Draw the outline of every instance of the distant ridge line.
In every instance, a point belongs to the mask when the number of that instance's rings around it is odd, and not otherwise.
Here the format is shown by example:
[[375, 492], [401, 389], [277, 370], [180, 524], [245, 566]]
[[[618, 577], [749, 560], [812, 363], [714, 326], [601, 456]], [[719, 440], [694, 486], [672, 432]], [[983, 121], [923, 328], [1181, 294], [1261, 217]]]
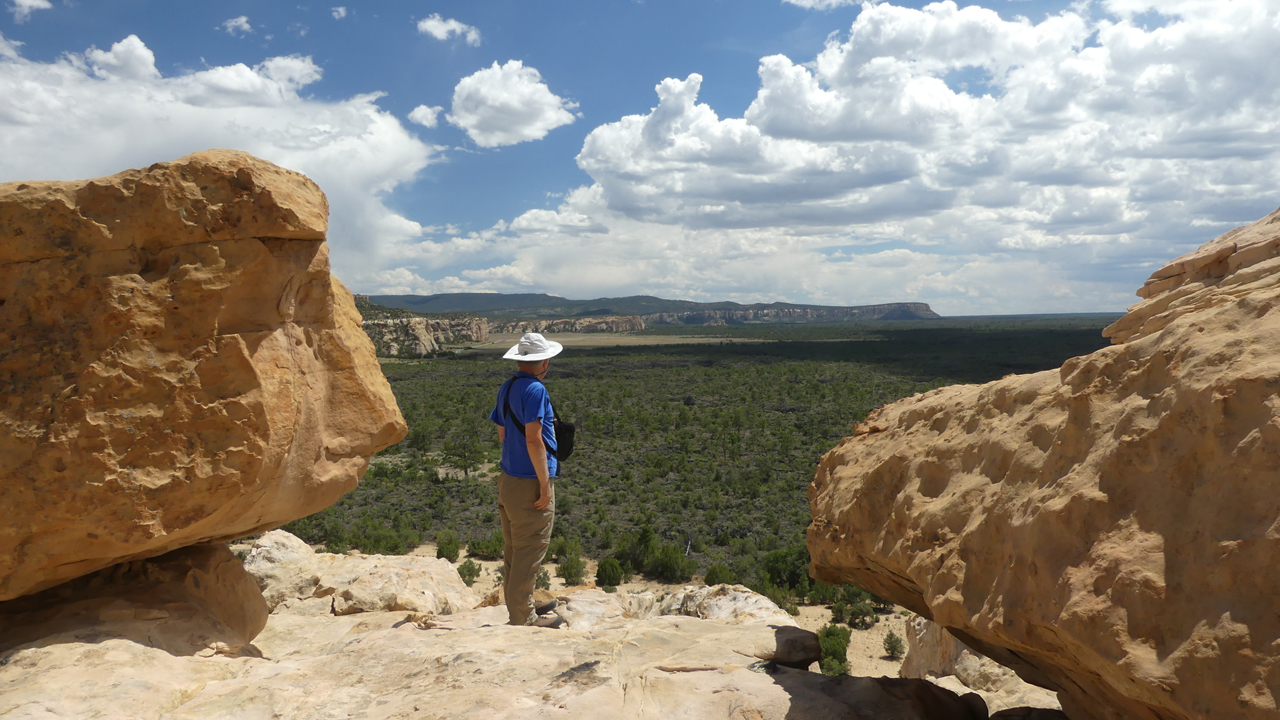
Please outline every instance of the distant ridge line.
[[631, 315], [642, 317], [646, 325], [706, 325], [715, 324], [834, 322], [852, 320], [903, 320], [940, 318], [926, 303], [906, 302], [856, 306], [831, 306], [784, 303], [766, 303], [744, 304], [728, 301], [705, 303], [683, 300], [668, 300], [644, 295], [586, 300], [573, 300], [546, 294], [448, 293], [433, 295], [371, 295], [370, 301], [382, 306], [429, 314], [470, 313], [493, 319], [540, 318], [587, 316]]

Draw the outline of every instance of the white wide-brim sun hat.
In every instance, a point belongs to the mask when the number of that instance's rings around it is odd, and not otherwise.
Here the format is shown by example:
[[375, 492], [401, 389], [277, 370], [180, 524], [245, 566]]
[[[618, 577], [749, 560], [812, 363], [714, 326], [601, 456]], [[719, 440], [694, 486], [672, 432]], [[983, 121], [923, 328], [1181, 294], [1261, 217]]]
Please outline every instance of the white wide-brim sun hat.
[[524, 335], [517, 344], [511, 347], [502, 358], [524, 362], [536, 362], [553, 357], [562, 351], [563, 347], [560, 343], [548, 340], [541, 334], [531, 332]]

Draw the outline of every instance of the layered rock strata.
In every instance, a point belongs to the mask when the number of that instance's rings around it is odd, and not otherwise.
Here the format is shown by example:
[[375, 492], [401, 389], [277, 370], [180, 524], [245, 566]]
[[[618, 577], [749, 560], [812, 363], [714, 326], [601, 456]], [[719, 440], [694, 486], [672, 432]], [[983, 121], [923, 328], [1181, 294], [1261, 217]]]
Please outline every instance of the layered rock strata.
[[180, 547], [250, 534], [316, 512], [356, 485], [372, 453], [403, 438], [406, 428], [347, 290], [331, 275], [325, 242], [327, 201], [317, 186], [303, 176], [239, 152], [218, 150], [90, 181], [0, 183], [0, 489], [0, 599], [18, 597], [122, 561], [156, 556]]
[[437, 319], [421, 317], [365, 319], [361, 326], [372, 342], [379, 357], [405, 358], [427, 357], [439, 352], [445, 344], [488, 341], [489, 326], [485, 318], [475, 317], [448, 319]]
[[1280, 557], [1280, 333], [1280, 218], [1280, 212], [1226, 235], [1158, 270], [1140, 293], [1144, 299], [1107, 331], [1117, 345], [1066, 362], [1060, 370], [1006, 378], [986, 385], [941, 388], [876, 410], [821, 461], [809, 491], [813, 517], [808, 536], [812, 575], [827, 582], [853, 582], [933, 620], [972, 648], [1014, 669], [1029, 682], [1057, 691], [1070, 718], [1275, 718], [1280, 690], [1280, 577], [1269, 571]]
[[640, 316], [630, 315], [610, 315], [606, 316], [592, 316], [530, 320], [495, 320], [490, 322], [490, 331], [496, 333], [524, 333], [528, 332], [547, 333], [613, 333], [641, 331], [645, 329], [645, 322]]

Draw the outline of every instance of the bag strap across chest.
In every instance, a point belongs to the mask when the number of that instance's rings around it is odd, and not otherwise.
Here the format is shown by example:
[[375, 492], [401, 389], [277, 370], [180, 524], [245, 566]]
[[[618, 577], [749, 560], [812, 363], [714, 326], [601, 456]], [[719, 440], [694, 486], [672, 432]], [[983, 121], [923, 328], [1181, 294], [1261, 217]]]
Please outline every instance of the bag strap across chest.
[[[527, 438], [526, 430], [524, 426], [514, 414], [510, 405], [510, 393], [514, 386], [514, 382], [520, 378], [518, 376], [512, 378], [505, 383], [502, 391], [504, 406], [504, 417], [510, 417], [514, 426], [522, 436]], [[559, 459], [556, 448], [546, 447], [548, 454]], [[559, 422], [558, 412], [556, 412], [553, 405], [553, 413], [555, 422]], [[530, 382], [538, 382], [535, 378]], [[544, 437], [544, 447], [546, 442]]]

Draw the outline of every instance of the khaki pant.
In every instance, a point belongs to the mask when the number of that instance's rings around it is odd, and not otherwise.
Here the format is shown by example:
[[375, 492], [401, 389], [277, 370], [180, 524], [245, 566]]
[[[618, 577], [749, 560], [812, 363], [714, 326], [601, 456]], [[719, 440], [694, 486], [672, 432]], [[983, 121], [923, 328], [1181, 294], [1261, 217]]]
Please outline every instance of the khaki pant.
[[504, 543], [504, 593], [509, 613], [509, 625], [528, 625], [538, 619], [533, 607], [532, 596], [536, 577], [549, 545], [553, 526], [555, 505], [554, 478], [551, 479], [551, 503], [544, 512], [533, 508], [538, 496], [539, 480], [513, 477], [501, 472], [498, 481], [498, 499]]

